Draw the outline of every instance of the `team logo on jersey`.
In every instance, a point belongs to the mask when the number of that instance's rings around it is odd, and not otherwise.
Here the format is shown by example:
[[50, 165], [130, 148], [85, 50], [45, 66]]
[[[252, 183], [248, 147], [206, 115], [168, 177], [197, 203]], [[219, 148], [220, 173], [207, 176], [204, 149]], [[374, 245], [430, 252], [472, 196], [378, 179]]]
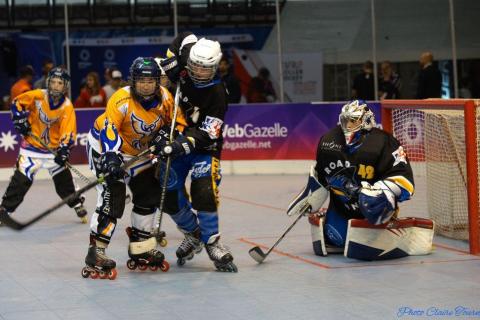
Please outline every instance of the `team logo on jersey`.
[[395, 166], [402, 162], [406, 164], [407, 164], [407, 155], [402, 146], [398, 146], [400, 147], [392, 153], [393, 156], [395, 160], [393, 166]]
[[342, 147], [342, 145], [338, 144], [333, 141], [328, 141], [330, 142], [322, 142], [321, 147], [323, 149], [338, 151], [341, 151]]
[[138, 117], [132, 112], [131, 117], [131, 124], [134, 131], [136, 134], [140, 135], [139, 139], [132, 140], [132, 146], [138, 150], [141, 150], [144, 145], [145, 144], [141, 142], [143, 138], [150, 135], [154, 132], [157, 127], [158, 122], [162, 119], [159, 116], [156, 120], [149, 124], [144, 121]]
[[39, 114], [39, 118], [40, 120], [46, 127], [41, 134], [40, 138], [44, 141], [47, 145], [50, 144], [50, 128], [54, 123], [58, 121], [59, 117], [53, 118], [49, 118], [45, 112], [43, 112], [42, 107], [38, 105]]
[[217, 118], [209, 116], [207, 116], [203, 122], [200, 128], [200, 130], [202, 130], [208, 133], [209, 137], [212, 139], [217, 139], [220, 137], [221, 133], [221, 129], [223, 125], [223, 121]]

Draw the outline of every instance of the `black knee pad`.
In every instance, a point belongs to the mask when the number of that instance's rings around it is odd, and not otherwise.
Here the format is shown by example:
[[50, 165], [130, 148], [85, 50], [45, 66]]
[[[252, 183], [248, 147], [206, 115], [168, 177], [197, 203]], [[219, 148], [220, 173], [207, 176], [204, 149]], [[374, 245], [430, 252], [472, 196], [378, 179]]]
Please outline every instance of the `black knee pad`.
[[154, 168], [152, 167], [147, 169], [131, 179], [129, 183], [129, 186], [132, 192], [132, 200], [133, 204], [139, 207], [146, 208], [154, 208], [158, 207], [160, 199], [161, 193], [161, 188], [154, 176]]
[[23, 200], [25, 195], [31, 187], [32, 183], [27, 177], [18, 170], [15, 171], [12, 177], [5, 193], [2, 199], [2, 206], [9, 212], [13, 212], [20, 204]]
[[[66, 169], [53, 176], [53, 180], [57, 194], [63, 199], [67, 197], [71, 194], [75, 192], [75, 188], [73, 182], [73, 178], [70, 170]], [[73, 207], [81, 202], [80, 197], [78, 197], [73, 199], [67, 203], [69, 207]]]
[[187, 191], [184, 186], [184, 188], [180, 190], [168, 190], [166, 194], [165, 195], [165, 201], [163, 207], [163, 211], [171, 215], [176, 213], [179, 212], [183, 207], [185, 205], [180, 203], [182, 199], [181, 198], [185, 199], [182, 201], [187, 202], [188, 200], [188, 196]]
[[211, 177], [206, 177], [198, 179], [192, 181], [191, 186], [192, 207], [198, 211], [208, 211], [210, 212], [217, 211], [218, 203], [218, 194], [217, 185], [213, 182]]
[[97, 213], [101, 214], [106, 215], [113, 218], [122, 218], [125, 206], [126, 192], [126, 187], [125, 183], [119, 181], [115, 181], [106, 185], [105, 186], [102, 195], [103, 201], [101, 206], [96, 209]]

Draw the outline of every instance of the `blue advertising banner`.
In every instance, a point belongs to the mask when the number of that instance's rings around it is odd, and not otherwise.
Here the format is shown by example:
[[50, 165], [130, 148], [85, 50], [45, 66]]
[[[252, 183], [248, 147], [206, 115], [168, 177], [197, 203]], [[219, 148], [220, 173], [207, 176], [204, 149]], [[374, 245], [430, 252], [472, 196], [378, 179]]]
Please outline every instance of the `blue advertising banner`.
[[[233, 105], [228, 108], [223, 134], [225, 139], [222, 160], [257, 160], [314, 159], [318, 140], [325, 132], [337, 124], [340, 111], [343, 103], [322, 103], [318, 104], [305, 103], [301, 104], [265, 104]], [[0, 167], [11, 167], [15, 164], [21, 137], [13, 128], [9, 112], [0, 112]], [[85, 148], [87, 141], [87, 134], [97, 116], [101, 114], [104, 110], [96, 109], [76, 110], [78, 135], [72, 152], [71, 159], [72, 164], [87, 163]], [[380, 122], [380, 105], [376, 103], [369, 104], [376, 115], [378, 124]]]

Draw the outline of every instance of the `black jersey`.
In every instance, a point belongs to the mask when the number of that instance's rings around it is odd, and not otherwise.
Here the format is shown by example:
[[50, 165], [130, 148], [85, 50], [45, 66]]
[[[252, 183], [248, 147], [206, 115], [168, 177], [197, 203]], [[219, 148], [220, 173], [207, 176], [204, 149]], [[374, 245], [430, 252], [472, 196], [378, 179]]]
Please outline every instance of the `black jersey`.
[[191, 47], [194, 43], [191, 42], [193, 34], [188, 31], [179, 35], [172, 43], [169, 48], [169, 52], [174, 54], [177, 58], [180, 66], [183, 70], [180, 73], [180, 106], [188, 122], [188, 126], [183, 133], [195, 139], [195, 150], [199, 152], [204, 152], [209, 153], [218, 158], [220, 157], [223, 140], [222, 134], [225, 116], [228, 106], [227, 93], [224, 84], [219, 78], [215, 77], [210, 84], [199, 87], [192, 82], [185, 70], [186, 63]]
[[[321, 138], [317, 149], [316, 164], [315, 168], [318, 175], [319, 182], [328, 188], [329, 178], [336, 175], [344, 175], [360, 185], [363, 180], [373, 185], [376, 181], [387, 180], [393, 182], [400, 187], [401, 193], [396, 195], [399, 201], [408, 200], [413, 193], [414, 186], [412, 169], [404, 151], [399, 142], [391, 135], [382, 130], [376, 128], [364, 133], [361, 143], [354, 152], [348, 152], [343, 131], [339, 125], [328, 132]], [[335, 190], [330, 190], [330, 200], [338, 211], [347, 218], [362, 218], [355, 198], [349, 199], [336, 193]]]

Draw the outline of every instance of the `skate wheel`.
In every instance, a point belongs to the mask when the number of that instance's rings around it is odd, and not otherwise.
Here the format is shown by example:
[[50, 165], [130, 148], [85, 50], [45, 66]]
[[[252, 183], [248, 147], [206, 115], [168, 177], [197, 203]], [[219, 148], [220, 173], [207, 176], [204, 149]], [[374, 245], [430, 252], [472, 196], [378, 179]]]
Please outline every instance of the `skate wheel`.
[[131, 270], [135, 270], [137, 267], [136, 262], [131, 259], [129, 259], [126, 264], [128, 269]]
[[111, 269], [108, 273], [108, 278], [109, 280], [113, 280], [117, 277], [117, 273], [116, 269]]
[[148, 265], [144, 264], [140, 264], [139, 266], [138, 264], [138, 269], [142, 271], [144, 271], [148, 269]]
[[97, 271], [94, 271], [90, 272], [90, 277], [93, 279], [97, 279], [99, 277], [99, 273]]
[[88, 278], [90, 276], [90, 272], [86, 269], [88, 268], [82, 268], [81, 273], [81, 274], [83, 278]]
[[82, 217], [80, 219], [82, 224], [87, 224], [88, 221], [87, 216]]
[[149, 268], [150, 270], [155, 272], [156, 271], [157, 271], [159, 267], [156, 265], [153, 265], [149, 266]]
[[185, 259], [177, 259], [177, 264], [178, 266], [182, 266], [185, 265], [186, 261]]
[[169, 263], [165, 260], [161, 263], [163, 264], [160, 266], [161, 271], [166, 272], [168, 271], [170, 267]]
[[127, 227], [125, 230], [127, 234], [128, 237], [131, 238], [132, 230], [132, 228], [131, 227]]
[[166, 247], [168, 243], [168, 242], [164, 237], [160, 242], [160, 246], [162, 247]]
[[108, 273], [104, 271], [100, 271], [99, 274], [99, 278], [102, 279], [106, 279], [108, 277]]

